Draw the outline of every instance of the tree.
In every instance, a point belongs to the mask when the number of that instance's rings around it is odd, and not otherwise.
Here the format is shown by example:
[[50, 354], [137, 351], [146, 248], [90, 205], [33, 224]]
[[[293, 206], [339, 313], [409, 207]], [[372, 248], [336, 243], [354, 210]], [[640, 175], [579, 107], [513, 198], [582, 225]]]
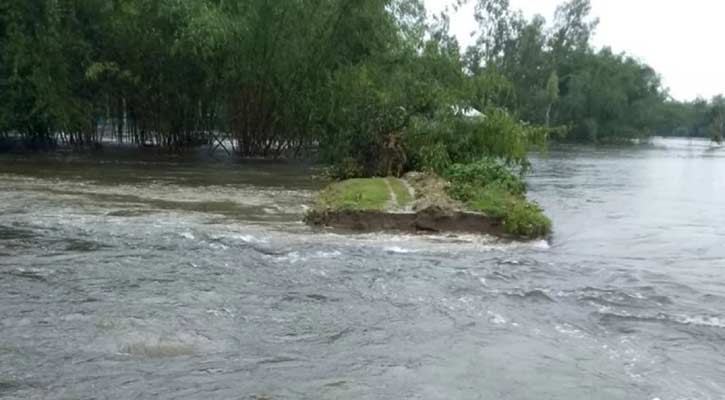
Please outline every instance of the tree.
[[592, 11], [590, 0], [570, 0], [556, 8], [554, 23], [550, 37], [549, 44], [555, 57], [561, 59], [572, 53], [581, 52], [585, 52], [590, 50], [590, 40], [599, 22], [597, 18], [589, 19]]
[[546, 114], [545, 126], [550, 128], [551, 114], [552, 108], [555, 103], [559, 100], [559, 79], [556, 71], [552, 71], [546, 85], [546, 92], [548, 104]]
[[725, 97], [718, 95], [712, 99], [709, 115], [710, 122], [709, 127], [710, 138], [715, 142], [719, 144], [722, 143], [725, 136]]
[[589, 43], [598, 23], [597, 19], [591, 17], [591, 4], [589, 0], [571, 0], [558, 7], [551, 26], [539, 15], [527, 21], [520, 13], [511, 9], [508, 0], [479, 0], [476, 4], [476, 16], [479, 24], [476, 44], [466, 51], [466, 66], [479, 88], [476, 98], [482, 99], [485, 106], [496, 105], [507, 108], [515, 116], [530, 123], [553, 127], [558, 131], [568, 129], [571, 139], [591, 141], [622, 141], [648, 136], [656, 130], [666, 96], [657, 73], [650, 67], [624, 54], [615, 54], [609, 49], [595, 51]]
[[469, 48], [466, 57], [469, 68], [475, 73], [484, 67], [490, 68], [498, 64], [515, 36], [519, 24], [522, 20], [521, 16], [510, 9], [509, 0], [477, 0], [475, 4], [475, 12], [474, 17], [478, 25], [478, 33], [475, 46]]

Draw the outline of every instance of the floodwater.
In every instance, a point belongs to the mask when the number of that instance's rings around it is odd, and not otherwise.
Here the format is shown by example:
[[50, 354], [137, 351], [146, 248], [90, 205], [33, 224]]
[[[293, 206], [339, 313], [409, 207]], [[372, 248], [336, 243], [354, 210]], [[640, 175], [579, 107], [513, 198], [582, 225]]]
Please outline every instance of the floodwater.
[[540, 202], [554, 221], [555, 231], [549, 241], [510, 243], [474, 236], [341, 235], [312, 232], [298, 221], [316, 186], [306, 166], [202, 161], [195, 157], [139, 160], [126, 154], [9, 157], [0, 158], [0, 399], [647, 399], [725, 399], [725, 150], [701, 141], [659, 139], [650, 144], [623, 148], [560, 146], [534, 158], [535, 171], [529, 178], [531, 196]]

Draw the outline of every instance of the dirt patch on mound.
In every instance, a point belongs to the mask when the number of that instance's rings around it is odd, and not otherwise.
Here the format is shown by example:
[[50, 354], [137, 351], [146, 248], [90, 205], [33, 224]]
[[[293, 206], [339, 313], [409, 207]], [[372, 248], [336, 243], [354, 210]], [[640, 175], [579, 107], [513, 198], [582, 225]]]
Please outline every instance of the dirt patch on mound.
[[404, 176], [404, 180], [414, 189], [415, 199], [411, 208], [415, 211], [424, 210], [433, 207], [443, 210], [448, 210], [452, 212], [461, 212], [465, 211], [463, 204], [451, 199], [447, 192], [451, 184], [444, 179], [435, 175], [417, 172], [410, 172]]

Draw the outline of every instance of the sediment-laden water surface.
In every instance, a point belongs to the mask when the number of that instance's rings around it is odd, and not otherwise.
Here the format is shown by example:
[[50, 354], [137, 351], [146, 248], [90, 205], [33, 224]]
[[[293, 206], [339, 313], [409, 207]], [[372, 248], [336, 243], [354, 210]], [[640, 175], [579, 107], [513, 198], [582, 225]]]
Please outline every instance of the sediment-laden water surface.
[[725, 399], [725, 150], [698, 141], [656, 140], [652, 144], [626, 148], [557, 147], [534, 159], [535, 172], [529, 179], [532, 197], [540, 201], [556, 224], [552, 240], [520, 244], [473, 236], [336, 235], [315, 233], [298, 221], [317, 184], [309, 178], [309, 168], [299, 165], [243, 164], [170, 158], [146, 162], [126, 155], [3, 157], [0, 161], [0, 399], [166, 398], [170, 399]]

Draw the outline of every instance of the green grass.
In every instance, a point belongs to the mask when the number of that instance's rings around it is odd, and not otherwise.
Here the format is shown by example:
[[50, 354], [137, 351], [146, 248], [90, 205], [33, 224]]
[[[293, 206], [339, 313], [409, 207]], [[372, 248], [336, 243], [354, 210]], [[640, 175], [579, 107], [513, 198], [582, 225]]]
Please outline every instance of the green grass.
[[514, 195], [498, 187], [490, 187], [471, 191], [470, 198], [466, 203], [468, 207], [476, 211], [482, 212], [490, 216], [501, 218], [505, 217], [512, 204], [514, 204], [517, 200]]
[[411, 203], [413, 200], [406, 186], [400, 179], [394, 178], [387, 178], [387, 179], [397, 198], [398, 207], [404, 207]]
[[318, 207], [329, 209], [366, 210], [384, 210], [390, 206], [391, 199], [390, 192], [386, 183], [386, 179], [396, 196], [398, 202], [393, 206], [404, 207], [413, 201], [404, 183], [396, 178], [369, 178], [367, 179], [351, 179], [333, 183], [321, 191], [318, 197], [317, 202]]
[[334, 183], [330, 185], [321, 191], [318, 200], [318, 204], [324, 208], [339, 209], [362, 210], [381, 210], [386, 207], [390, 199], [389, 190], [383, 178], [372, 178], [370, 179], [352, 179]]

